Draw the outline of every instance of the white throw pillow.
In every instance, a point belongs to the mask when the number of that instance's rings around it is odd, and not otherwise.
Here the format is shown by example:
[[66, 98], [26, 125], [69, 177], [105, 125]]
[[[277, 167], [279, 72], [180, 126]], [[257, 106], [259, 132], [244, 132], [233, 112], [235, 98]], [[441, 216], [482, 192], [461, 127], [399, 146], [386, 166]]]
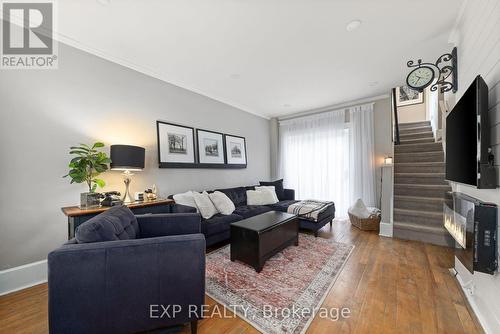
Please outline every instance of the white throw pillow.
[[348, 211], [351, 214], [359, 218], [367, 218], [369, 217], [371, 213], [365, 205], [361, 199], [358, 199], [353, 206], [350, 207]]
[[173, 198], [176, 203], [177, 204], [184, 205], [196, 208], [196, 212], [199, 212], [198, 208], [194, 199], [193, 192], [194, 191], [186, 191], [188, 192], [173, 195]]
[[216, 208], [210, 199], [208, 193], [205, 191], [202, 193], [193, 192], [193, 197], [201, 215], [204, 219], [208, 219], [218, 213], [217, 209]]
[[258, 191], [264, 190], [265, 191], [269, 191], [272, 193], [273, 197], [274, 203], [270, 203], [273, 204], [279, 202], [279, 200], [276, 193], [275, 188], [275, 186], [258, 186], [254, 189]]
[[247, 205], [264, 205], [273, 204], [277, 202], [275, 200], [272, 192], [268, 190], [263, 189], [261, 190], [249, 190], [246, 192], [247, 196]]
[[235, 209], [235, 205], [234, 204], [229, 198], [227, 195], [219, 191], [215, 191], [215, 192], [208, 194], [208, 195], [210, 199], [213, 203], [216, 208], [221, 214], [225, 215], [229, 215], [233, 213]]
[[248, 190], [246, 191], [247, 199], [247, 205], [261, 205], [261, 192], [254, 190]]

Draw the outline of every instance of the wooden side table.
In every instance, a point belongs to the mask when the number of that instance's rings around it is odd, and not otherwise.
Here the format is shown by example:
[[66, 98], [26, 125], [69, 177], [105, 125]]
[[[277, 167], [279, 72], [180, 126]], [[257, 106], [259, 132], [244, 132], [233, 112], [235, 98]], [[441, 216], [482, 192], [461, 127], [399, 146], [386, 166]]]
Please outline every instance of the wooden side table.
[[[68, 240], [74, 237], [76, 228], [81, 224], [95, 216], [111, 208], [102, 206], [88, 209], [82, 209], [77, 206], [61, 207], [62, 212], [68, 217]], [[131, 209], [134, 214], [159, 213], [169, 213], [171, 205], [175, 204], [175, 201], [171, 199], [156, 199], [158, 200], [135, 202], [126, 205]]]

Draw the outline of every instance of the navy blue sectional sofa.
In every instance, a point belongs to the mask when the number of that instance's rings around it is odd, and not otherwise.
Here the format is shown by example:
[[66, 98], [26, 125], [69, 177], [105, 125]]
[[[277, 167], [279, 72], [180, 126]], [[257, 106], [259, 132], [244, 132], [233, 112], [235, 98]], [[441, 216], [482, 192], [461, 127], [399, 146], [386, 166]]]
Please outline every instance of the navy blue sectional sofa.
[[[244, 186], [224, 189], [217, 189], [209, 192], [220, 191], [227, 195], [235, 205], [236, 209], [231, 215], [226, 215], [218, 214], [209, 219], [202, 219], [201, 226], [201, 232], [205, 235], [207, 246], [213, 245], [219, 242], [225, 241], [230, 239], [230, 224], [237, 221], [258, 215], [270, 211], [278, 211], [287, 212], [288, 207], [292, 204], [298, 202], [295, 198], [295, 191], [292, 189], [284, 189], [283, 193], [277, 192], [279, 202], [271, 205], [262, 205], [256, 206], [247, 204], [246, 190], [255, 190], [255, 186]], [[313, 231], [317, 237], [317, 231], [335, 218], [335, 207], [332, 206], [320, 214], [318, 222], [312, 222], [305, 219], [300, 219], [300, 227], [306, 229]], [[186, 212], [196, 212], [195, 208], [179, 205], [179, 210]]]

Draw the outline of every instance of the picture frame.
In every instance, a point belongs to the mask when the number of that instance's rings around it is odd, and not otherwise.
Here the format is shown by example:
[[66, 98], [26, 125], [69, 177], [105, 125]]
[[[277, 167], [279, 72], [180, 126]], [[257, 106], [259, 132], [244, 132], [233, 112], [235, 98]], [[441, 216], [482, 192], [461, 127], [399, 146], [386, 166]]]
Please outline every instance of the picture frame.
[[403, 86], [396, 87], [396, 102], [398, 107], [419, 104], [424, 102], [424, 92], [420, 92], [411, 88], [407, 85], [403, 85]]
[[224, 135], [218, 132], [208, 130], [200, 129], [196, 129], [197, 155], [198, 159], [199, 167], [204, 167], [205, 165], [208, 167], [224, 167], [226, 160], [225, 154]]
[[157, 121], [157, 133], [158, 155], [159, 168], [193, 168], [197, 166], [196, 160], [195, 143], [195, 133], [194, 128], [177, 124], [160, 121]]
[[243, 137], [232, 135], [224, 134], [224, 140], [226, 156], [226, 163], [228, 166], [228, 168], [247, 168], [247, 160], [246, 139]]

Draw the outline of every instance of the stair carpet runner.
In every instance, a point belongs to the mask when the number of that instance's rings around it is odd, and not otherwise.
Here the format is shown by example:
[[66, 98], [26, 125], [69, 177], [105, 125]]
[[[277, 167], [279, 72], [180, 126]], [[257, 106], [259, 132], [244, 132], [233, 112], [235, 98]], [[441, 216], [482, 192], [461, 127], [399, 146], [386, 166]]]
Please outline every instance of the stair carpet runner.
[[454, 246], [454, 241], [443, 226], [443, 204], [445, 192], [452, 190], [445, 178], [444, 152], [441, 142], [435, 142], [431, 126], [429, 121], [405, 123], [399, 124], [400, 140], [400, 145], [394, 145], [394, 213], [393, 217], [394, 223], [393, 236], [402, 239], [415, 240], [445, 246]]

